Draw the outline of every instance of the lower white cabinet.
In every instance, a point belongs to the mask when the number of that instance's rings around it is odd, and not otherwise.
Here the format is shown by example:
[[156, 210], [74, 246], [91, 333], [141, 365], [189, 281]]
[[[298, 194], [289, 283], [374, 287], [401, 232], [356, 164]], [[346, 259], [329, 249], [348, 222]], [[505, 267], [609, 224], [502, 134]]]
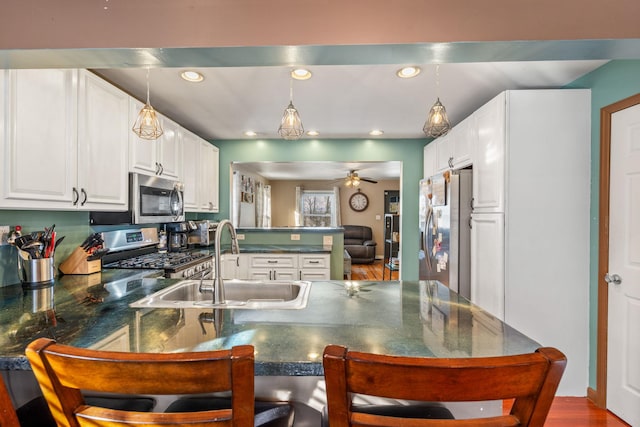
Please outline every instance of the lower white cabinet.
[[306, 280], [310, 281], [319, 280], [330, 280], [330, 256], [327, 254], [299, 254], [299, 276], [300, 280]]
[[238, 255], [225, 254], [221, 261], [224, 279], [241, 279], [269, 281], [274, 280], [330, 280], [330, 254], [303, 254], [293, 253], [287, 254], [253, 253], [245, 253]]
[[253, 280], [298, 280], [298, 254], [251, 254], [249, 266], [249, 278]]
[[505, 310], [505, 288], [504, 265], [505, 254], [504, 231], [504, 213], [489, 213], [479, 214], [473, 213], [471, 220], [471, 256], [470, 293], [470, 300], [499, 319], [504, 320]]

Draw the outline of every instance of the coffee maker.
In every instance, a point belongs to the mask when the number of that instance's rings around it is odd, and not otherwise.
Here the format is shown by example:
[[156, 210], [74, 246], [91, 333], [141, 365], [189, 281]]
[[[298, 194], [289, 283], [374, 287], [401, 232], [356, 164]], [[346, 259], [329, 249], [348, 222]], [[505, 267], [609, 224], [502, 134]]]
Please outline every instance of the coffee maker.
[[190, 221], [186, 222], [170, 223], [166, 224], [167, 236], [167, 245], [169, 252], [176, 252], [188, 249], [188, 234], [192, 231], [192, 227], [195, 228], [195, 224]]

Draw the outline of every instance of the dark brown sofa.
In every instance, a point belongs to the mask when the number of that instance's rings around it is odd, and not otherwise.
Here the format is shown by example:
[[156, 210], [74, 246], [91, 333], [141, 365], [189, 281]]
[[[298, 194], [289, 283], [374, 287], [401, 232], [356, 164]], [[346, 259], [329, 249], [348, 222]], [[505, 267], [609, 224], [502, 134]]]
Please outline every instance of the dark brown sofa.
[[373, 241], [372, 230], [369, 226], [351, 225], [343, 225], [344, 231], [344, 248], [349, 254], [351, 258], [351, 262], [355, 264], [366, 264], [373, 263], [375, 259], [376, 242]]

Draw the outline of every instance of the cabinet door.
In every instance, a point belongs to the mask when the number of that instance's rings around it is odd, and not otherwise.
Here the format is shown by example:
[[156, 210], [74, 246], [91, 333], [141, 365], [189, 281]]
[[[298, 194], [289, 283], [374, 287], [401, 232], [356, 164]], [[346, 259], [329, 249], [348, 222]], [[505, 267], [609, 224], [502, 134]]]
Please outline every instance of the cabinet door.
[[505, 304], [505, 285], [504, 278], [505, 274], [504, 263], [505, 252], [504, 235], [504, 213], [491, 213], [481, 214], [473, 213], [471, 221], [471, 279], [470, 300], [474, 303], [501, 320], [504, 320]]
[[132, 172], [137, 172], [145, 174], [155, 174], [159, 172], [158, 155], [160, 142], [158, 140], [148, 140], [139, 138], [131, 129], [136, 121], [138, 114], [145, 104], [130, 96], [129, 105], [129, 131], [128, 135], [129, 147], [129, 170]]
[[301, 254], [299, 257], [300, 272], [299, 277], [300, 280], [326, 280], [330, 279], [330, 254]]
[[160, 164], [160, 175], [171, 178], [181, 179], [183, 159], [182, 142], [180, 128], [175, 122], [165, 117], [161, 117], [164, 134], [159, 138], [160, 144], [160, 154], [158, 161]]
[[182, 132], [183, 156], [183, 171], [181, 180], [184, 184], [184, 198], [185, 210], [193, 212], [198, 211], [199, 207], [199, 196], [201, 181], [200, 176], [201, 170], [200, 145], [200, 141], [197, 136], [183, 129]]
[[477, 135], [477, 142], [473, 156], [474, 161], [473, 170], [473, 203], [475, 212], [504, 212], [504, 199], [505, 187], [504, 183], [505, 165], [505, 93], [501, 93], [474, 113], [474, 118]]
[[199, 198], [199, 210], [205, 212], [218, 212], [219, 208], [219, 178], [218, 174], [219, 168], [219, 149], [206, 141], [200, 140], [200, 159]]
[[424, 147], [423, 156], [423, 178], [429, 178], [436, 174], [436, 146], [433, 141]]
[[80, 194], [78, 208], [89, 210], [125, 210], [128, 206], [128, 168], [129, 98], [127, 94], [86, 70], [80, 70], [79, 91], [78, 140], [82, 142], [78, 144], [78, 190]]
[[472, 164], [472, 147], [476, 145], [475, 143], [476, 139], [474, 129], [475, 131], [475, 126], [473, 124], [473, 117], [471, 116], [464, 120], [453, 129], [454, 137], [451, 142], [452, 148], [452, 163], [454, 169], [460, 169], [468, 166]]
[[437, 138], [434, 142], [436, 145], [436, 174], [447, 170], [451, 168], [452, 163], [452, 153], [451, 146], [452, 138], [456, 135], [452, 133], [455, 131], [451, 130], [449, 133], [441, 137]]
[[5, 131], [2, 135], [7, 135], [2, 148], [2, 184], [0, 188], [3, 208], [29, 208], [38, 209], [47, 208], [72, 209], [77, 172], [77, 70], [48, 69], [46, 70], [18, 70], [2, 71], [5, 77], [6, 114]]

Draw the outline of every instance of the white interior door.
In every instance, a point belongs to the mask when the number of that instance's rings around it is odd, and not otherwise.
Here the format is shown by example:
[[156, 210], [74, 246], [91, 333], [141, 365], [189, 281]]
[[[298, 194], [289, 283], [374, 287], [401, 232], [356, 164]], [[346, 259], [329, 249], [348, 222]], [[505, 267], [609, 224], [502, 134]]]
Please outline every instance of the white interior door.
[[640, 105], [636, 105], [612, 114], [611, 129], [609, 252], [609, 281], [607, 384], [607, 405], [608, 409], [630, 424], [636, 426], [640, 425], [640, 226]]

